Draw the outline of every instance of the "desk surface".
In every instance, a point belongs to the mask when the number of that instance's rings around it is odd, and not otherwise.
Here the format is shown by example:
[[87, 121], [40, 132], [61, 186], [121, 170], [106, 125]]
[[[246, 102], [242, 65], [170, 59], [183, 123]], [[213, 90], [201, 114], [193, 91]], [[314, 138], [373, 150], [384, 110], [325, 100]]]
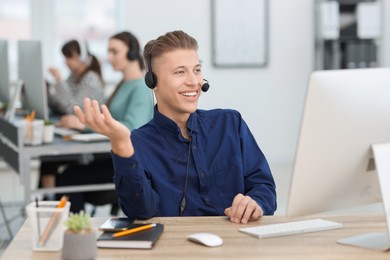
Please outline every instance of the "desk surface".
[[[267, 216], [258, 221], [244, 225], [231, 223], [224, 217], [180, 217], [154, 218], [146, 222], [156, 222], [165, 224], [164, 232], [152, 250], [127, 249], [98, 249], [98, 259], [130, 258], [139, 259], [216, 259], [287, 259], [291, 260], [300, 259], [389, 259], [390, 253], [340, 245], [336, 243], [336, 239], [374, 231], [386, 232], [384, 217], [379, 215], [359, 215], [351, 216], [343, 215], [341, 216], [318, 216], [321, 218], [344, 223], [343, 229], [318, 232], [264, 239], [258, 239], [238, 231], [238, 228], [263, 224], [268, 224], [299, 220], [305, 218], [291, 218], [276, 216]], [[31, 251], [30, 230], [27, 222], [25, 222], [5, 252], [2, 259], [61, 259], [61, 252], [35, 252]], [[198, 232], [211, 232], [223, 237], [224, 243], [221, 247], [210, 248], [187, 241], [185, 236]], [[94, 218], [92, 224], [96, 227], [106, 220], [102, 218]]]
[[36, 146], [24, 146], [24, 151], [25, 155], [32, 157], [46, 156], [59, 155], [74, 154], [89, 153], [93, 153], [110, 152], [111, 146], [110, 142], [108, 141], [84, 142], [80, 142], [68, 140], [64, 140], [62, 137], [56, 136], [53, 143], [48, 144], [44, 144]]

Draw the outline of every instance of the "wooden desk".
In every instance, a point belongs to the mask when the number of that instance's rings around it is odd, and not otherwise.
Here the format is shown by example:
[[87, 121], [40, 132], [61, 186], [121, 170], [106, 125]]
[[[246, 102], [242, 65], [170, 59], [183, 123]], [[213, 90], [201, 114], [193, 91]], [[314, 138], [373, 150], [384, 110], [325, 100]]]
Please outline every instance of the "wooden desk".
[[[385, 232], [384, 216], [372, 215], [360, 215], [358, 216], [318, 216], [326, 219], [340, 222], [344, 224], [343, 229], [318, 232], [264, 239], [258, 239], [238, 231], [239, 227], [253, 226], [261, 224], [277, 223], [305, 219], [303, 218], [291, 218], [275, 216], [264, 217], [260, 220], [246, 225], [230, 223], [225, 217], [180, 217], [154, 218], [146, 222], [156, 222], [165, 224], [165, 230], [154, 248], [150, 250], [124, 249], [98, 249], [98, 259], [130, 258], [135, 259], [265, 259], [348, 259], [390, 259], [390, 253], [370, 250], [336, 244], [336, 239], [373, 231]], [[2, 259], [40, 259], [61, 259], [61, 252], [33, 252], [31, 249], [30, 232], [27, 221], [22, 227], [5, 252]], [[223, 237], [224, 243], [221, 247], [210, 248], [187, 241], [185, 236], [198, 232], [211, 232]], [[92, 220], [95, 227], [104, 222], [103, 218], [97, 218]]]

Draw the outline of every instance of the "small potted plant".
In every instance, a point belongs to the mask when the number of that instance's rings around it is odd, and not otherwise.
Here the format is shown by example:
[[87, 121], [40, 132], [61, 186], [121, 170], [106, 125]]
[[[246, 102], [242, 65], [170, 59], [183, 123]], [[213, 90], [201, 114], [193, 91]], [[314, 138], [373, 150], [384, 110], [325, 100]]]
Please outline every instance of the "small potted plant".
[[54, 132], [55, 126], [53, 122], [49, 120], [45, 120], [44, 122], [43, 137], [43, 143], [49, 143], [53, 142], [54, 138]]
[[96, 237], [94, 229], [91, 226], [90, 220], [90, 216], [83, 211], [79, 211], [81, 212], [76, 214], [71, 213], [65, 223], [67, 229], [64, 234], [64, 239], [63, 250], [62, 254], [64, 259], [93, 259], [96, 257], [97, 253]]

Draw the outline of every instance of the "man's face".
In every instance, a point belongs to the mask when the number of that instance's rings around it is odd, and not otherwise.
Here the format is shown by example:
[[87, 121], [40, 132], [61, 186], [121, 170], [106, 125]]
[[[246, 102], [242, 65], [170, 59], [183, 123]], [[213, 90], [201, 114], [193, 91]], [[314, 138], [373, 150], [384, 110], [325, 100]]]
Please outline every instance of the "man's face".
[[155, 88], [155, 93], [158, 105], [158, 111], [174, 121], [188, 118], [189, 114], [196, 111], [199, 97], [201, 92], [201, 86], [203, 83], [203, 78], [201, 70], [201, 65], [196, 51], [189, 49], [179, 49], [174, 51], [165, 53], [161, 56], [154, 59], [152, 64], [153, 70], [157, 77], [157, 84]]

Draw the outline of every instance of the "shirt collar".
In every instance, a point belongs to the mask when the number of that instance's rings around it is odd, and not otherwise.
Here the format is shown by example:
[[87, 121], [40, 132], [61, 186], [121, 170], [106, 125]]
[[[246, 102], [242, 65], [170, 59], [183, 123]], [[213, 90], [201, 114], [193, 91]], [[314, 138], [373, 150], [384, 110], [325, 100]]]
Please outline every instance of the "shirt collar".
[[[177, 124], [172, 120], [160, 113], [157, 108], [157, 103], [154, 108], [154, 115], [153, 119], [156, 123], [157, 125], [174, 134], [176, 134], [180, 133], [180, 130]], [[198, 130], [198, 119], [197, 121], [198, 115], [198, 110], [195, 111], [195, 112], [191, 114], [187, 123], [187, 128], [188, 132], [196, 133], [200, 132]]]

